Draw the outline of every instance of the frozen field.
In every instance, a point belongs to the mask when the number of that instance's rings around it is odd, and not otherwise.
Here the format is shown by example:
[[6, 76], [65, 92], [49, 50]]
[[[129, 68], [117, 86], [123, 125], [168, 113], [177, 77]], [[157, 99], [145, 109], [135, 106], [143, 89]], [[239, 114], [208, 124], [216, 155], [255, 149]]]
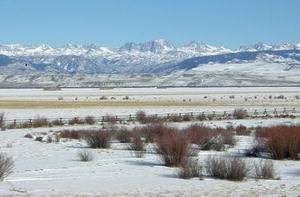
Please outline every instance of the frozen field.
[[50, 118], [67, 118], [71, 117], [92, 115], [96, 117], [108, 114], [120, 115], [129, 114], [135, 114], [136, 111], [142, 110], [149, 114], [176, 113], [207, 111], [220, 111], [231, 110], [236, 108], [257, 109], [292, 108], [296, 108], [300, 106], [300, 87], [261, 87], [257, 88], [168, 88], [164, 89], [156, 88], [129, 88], [111, 89], [103, 90], [95, 88], [87, 89], [78, 88], [70, 89], [62, 89], [59, 91], [45, 91], [42, 89], [0, 89], [0, 111], [5, 112], [7, 119], [33, 118], [37, 115]]
[[[0, 132], [0, 151], [6, 153], [14, 158], [15, 162], [14, 172], [0, 184], [0, 196], [10, 197], [15, 196], [56, 196], [147, 196], [233, 196], [290, 196], [295, 197], [300, 195], [300, 166], [299, 161], [274, 161], [275, 170], [280, 180], [257, 180], [249, 178], [241, 182], [221, 180], [205, 176], [203, 181], [196, 178], [188, 180], [179, 179], [177, 175], [178, 168], [171, 168], [163, 166], [157, 154], [153, 153], [153, 144], [147, 144], [147, 152], [144, 158], [135, 158], [124, 144], [114, 141], [110, 149], [89, 149], [95, 158], [89, 162], [80, 162], [77, 157], [77, 152], [88, 149], [86, 144], [79, 140], [66, 140], [56, 143], [42, 143], [23, 137], [28, 133], [43, 132], [48, 133], [65, 128], [101, 128], [101, 124], [91, 126], [69, 126], [48, 128], [26, 129], [13, 129]], [[133, 114], [138, 110], [142, 110], [149, 114], [231, 110], [236, 108], [255, 109], [267, 109], [300, 108], [300, 87], [286, 88], [271, 88], [170, 88], [166, 89], [152, 88], [126, 89], [63, 89], [59, 91], [45, 91], [41, 89], [0, 89], [0, 112], [5, 112], [5, 119], [22, 119], [40, 116], [49, 118], [70, 117], [92, 115], [96, 117], [108, 114], [116, 115]], [[300, 124], [300, 118], [291, 119], [283, 118], [279, 119], [204, 121], [205, 125], [212, 127], [225, 127], [229, 125], [235, 126], [242, 124], [248, 127], [263, 126], [269, 126], [279, 124]], [[201, 163], [210, 155], [217, 154], [224, 154], [239, 155], [250, 146], [253, 139], [253, 136], [236, 136], [237, 145], [224, 152], [201, 151], [197, 157]], [[173, 126], [184, 128], [195, 122], [186, 122], [184, 123], [169, 123]], [[137, 123], [123, 126], [134, 127]], [[257, 158], [247, 158], [251, 162]]]
[[[90, 162], [80, 162], [77, 157], [77, 153], [86, 148], [86, 144], [82, 141], [74, 140], [68, 140], [57, 143], [41, 143], [24, 137], [24, 134], [38, 132], [49, 132], [48, 128], [41, 129], [24, 129], [10, 130], [0, 133], [1, 141], [0, 150], [14, 157], [16, 166], [13, 174], [0, 183], [0, 196], [295, 196], [299, 196], [300, 192], [300, 182], [299, 165], [298, 161], [274, 161], [276, 173], [280, 180], [256, 180], [252, 178], [239, 182], [228, 181], [205, 177], [203, 181], [196, 178], [188, 180], [179, 179], [177, 175], [178, 168], [174, 168], [164, 167], [156, 154], [154, 154], [150, 144], [147, 149], [147, 153], [144, 158], [135, 158], [129, 150], [127, 150], [126, 145], [114, 142], [111, 149], [89, 149], [95, 158]], [[208, 155], [217, 154], [225, 154], [238, 155], [251, 145], [252, 137], [236, 137], [238, 144], [233, 148], [229, 149], [225, 152], [205, 151], [201, 151], [197, 156], [201, 162], [206, 159]], [[247, 126], [270, 125], [284, 123], [286, 124], [299, 123], [299, 119], [288, 120], [284, 119], [276, 119], [272, 120], [241, 120], [230, 124], [243, 124]], [[229, 124], [228, 121], [220, 121], [216, 122], [205, 122], [210, 126], [224, 126]], [[187, 123], [177, 123], [176, 126], [182, 127], [186, 127]], [[249, 162], [256, 160], [256, 158], [248, 158]], [[52, 130], [59, 130], [62, 128], [52, 128]]]

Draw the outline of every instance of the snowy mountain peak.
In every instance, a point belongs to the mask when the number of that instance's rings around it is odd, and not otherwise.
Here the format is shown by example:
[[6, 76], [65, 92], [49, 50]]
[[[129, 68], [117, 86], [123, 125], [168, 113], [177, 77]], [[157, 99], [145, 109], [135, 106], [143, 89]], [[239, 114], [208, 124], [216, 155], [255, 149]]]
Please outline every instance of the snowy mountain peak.
[[179, 48], [177, 49], [180, 51], [184, 51], [196, 54], [207, 55], [209, 55], [220, 54], [233, 52], [231, 50], [221, 46], [219, 47], [212, 46], [204, 43], [200, 43], [195, 41], [190, 42], [190, 43]]
[[244, 46], [240, 47], [240, 51], [259, 51], [276, 50], [300, 50], [300, 44], [282, 43], [283, 44], [273, 45], [268, 45], [264, 43], [260, 42], [256, 44], [251, 46]]
[[143, 52], [161, 53], [169, 51], [174, 50], [176, 49], [174, 45], [172, 45], [169, 41], [162, 39], [158, 39], [160, 40], [155, 40], [143, 43], [137, 43], [131, 42], [127, 43], [120, 48], [120, 50], [134, 51]]
[[240, 47], [240, 50], [243, 51], [261, 51], [272, 50], [273, 46], [265, 44], [266, 43], [260, 42], [258, 43], [257, 43], [251, 46], [244, 46]]

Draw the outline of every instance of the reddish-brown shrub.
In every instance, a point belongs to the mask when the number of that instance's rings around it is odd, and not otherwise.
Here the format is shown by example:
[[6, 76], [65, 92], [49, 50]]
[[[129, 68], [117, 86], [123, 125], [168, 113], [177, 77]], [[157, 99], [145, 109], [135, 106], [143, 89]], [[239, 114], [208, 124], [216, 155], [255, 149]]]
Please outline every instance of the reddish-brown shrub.
[[299, 159], [300, 147], [300, 126], [294, 126], [281, 125], [272, 127], [264, 128], [260, 128], [256, 130], [256, 136], [259, 138], [263, 138], [264, 140], [259, 141], [266, 151], [270, 154], [271, 158], [276, 159], [291, 159], [295, 160]]
[[173, 122], [179, 122], [183, 121], [183, 117], [180, 115], [173, 114], [169, 116], [169, 120]]
[[231, 131], [226, 130], [222, 128], [217, 128], [215, 129], [217, 133], [219, 133], [222, 137], [224, 144], [230, 145], [231, 146], [235, 145], [236, 141], [235, 141], [233, 132]]
[[32, 122], [28, 121], [24, 121], [26, 122], [23, 122], [17, 125], [17, 128], [31, 128], [32, 126]]
[[233, 113], [233, 117], [237, 119], [245, 119], [248, 115], [246, 110], [244, 109], [235, 109]]
[[148, 117], [144, 111], [139, 111], [137, 112], [136, 113], [136, 120], [142, 124], [151, 124], [158, 123], [162, 121], [163, 121], [163, 119], [158, 117], [157, 115], [148, 115]]
[[142, 123], [146, 124], [145, 123], [149, 124], [153, 124], [158, 123], [162, 121], [163, 121], [163, 119], [158, 117], [157, 115], [148, 115], [150, 116], [146, 116], [144, 122]]
[[146, 118], [146, 113], [143, 111], [137, 111], [136, 114], [136, 120], [141, 123], [144, 124], [146, 121], [145, 122]]
[[38, 117], [34, 119], [33, 119], [32, 123], [32, 127], [36, 128], [39, 127], [44, 127], [49, 125], [47, 124], [49, 124], [47, 119], [46, 118]]
[[185, 131], [190, 140], [192, 144], [198, 144], [202, 150], [215, 150], [220, 151], [225, 149], [225, 144], [232, 145], [236, 144], [235, 143], [235, 142], [232, 132], [226, 130], [221, 128], [210, 128], [203, 125], [199, 125], [195, 124], [197, 125], [192, 125], [185, 129]]
[[79, 124], [85, 124], [85, 121], [79, 118], [80, 117], [75, 117], [71, 119], [68, 121], [69, 126], [70, 125]]
[[60, 138], [77, 139], [80, 139], [81, 137], [84, 133], [84, 132], [88, 132], [87, 131], [81, 130], [62, 130], [64, 131], [60, 131], [59, 130], [58, 135]]
[[191, 143], [200, 145], [214, 134], [211, 128], [207, 127], [203, 125], [194, 124], [194, 125], [189, 126], [185, 131], [187, 135], [188, 135], [191, 142]]
[[115, 124], [117, 121], [117, 117], [115, 116], [109, 115], [107, 115], [103, 117], [103, 121], [106, 122], [113, 124]]
[[182, 120], [185, 121], [191, 121], [192, 120], [192, 116], [189, 114], [185, 114], [182, 116]]
[[239, 126], [235, 127], [236, 136], [237, 135], [249, 136], [251, 133], [251, 131], [245, 126], [241, 124]]
[[115, 132], [114, 131], [114, 135], [115, 139], [116, 139], [121, 143], [128, 143], [132, 140], [130, 140], [131, 136], [131, 133], [125, 128], [123, 128], [119, 130]]
[[141, 134], [144, 138], [146, 143], [153, 143], [157, 137], [163, 134], [164, 133], [168, 132], [173, 129], [162, 124], [151, 124], [146, 126], [138, 128], [135, 128], [136, 132], [140, 132]]
[[63, 121], [58, 119], [51, 121], [51, 124], [55, 126], [60, 126], [64, 125]]
[[200, 114], [202, 115], [198, 115], [196, 118], [201, 121], [207, 120], [206, 119], [206, 118], [205, 114]]
[[85, 117], [85, 123], [89, 124], [90, 125], [96, 124], [95, 123], [96, 121], [94, 117], [92, 116], [89, 116]]
[[136, 157], [139, 158], [143, 157], [144, 155], [145, 150], [145, 146], [142, 140], [140, 135], [138, 133], [134, 133], [136, 134], [134, 135], [132, 141], [129, 145], [129, 150], [133, 151]]
[[101, 131], [87, 132], [85, 132], [85, 133], [82, 137], [86, 142], [89, 147], [92, 148], [108, 148], [110, 147], [111, 133], [108, 131], [103, 131], [99, 130]]
[[184, 136], [182, 132], [178, 132], [175, 128], [173, 132], [167, 132], [157, 138], [157, 145], [155, 149], [158, 154], [160, 154], [160, 156], [162, 160], [166, 166], [180, 166], [185, 159], [191, 154], [190, 151], [189, 139], [185, 136]]

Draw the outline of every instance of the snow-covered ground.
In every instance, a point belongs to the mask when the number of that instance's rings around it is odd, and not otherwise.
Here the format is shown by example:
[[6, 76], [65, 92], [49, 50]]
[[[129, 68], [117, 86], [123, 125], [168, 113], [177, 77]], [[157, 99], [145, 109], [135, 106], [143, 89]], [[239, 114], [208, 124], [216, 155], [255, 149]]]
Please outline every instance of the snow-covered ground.
[[[195, 178], [188, 180], [179, 179], [177, 175], [177, 168], [164, 167], [158, 157], [151, 148], [152, 144], [148, 145], [147, 153], [144, 158], [135, 158], [125, 145], [114, 142], [111, 149], [88, 149], [83, 141], [73, 140], [67, 140], [56, 143], [42, 143], [23, 137], [27, 133], [56, 131], [66, 128], [101, 128], [101, 124], [91, 126], [72, 126], [30, 129], [13, 129], [0, 132], [0, 152], [5, 152], [15, 160], [15, 168], [13, 173], [0, 184], [0, 196], [137, 196], [300, 196], [300, 180], [299, 161], [274, 161], [275, 169], [280, 180], [257, 180], [250, 178], [241, 182], [234, 182], [205, 177], [201, 180]], [[167, 89], [113, 89], [109, 90], [91, 89], [63, 89], [59, 91], [44, 91], [40, 89], [0, 89], [0, 112], [5, 112], [6, 119], [31, 118], [38, 115], [50, 118], [69, 117], [92, 115], [97, 116], [108, 114], [120, 115], [125, 114], [132, 114], [139, 110], [143, 110], [149, 114], [200, 111], [222, 111], [242, 107], [246, 109], [265, 108], [273, 109], [277, 108], [300, 107], [300, 99], [295, 98], [300, 94], [300, 88], [292, 88], [183, 88], [177, 89], [173, 88]], [[234, 126], [242, 124], [248, 127], [263, 126], [268, 126], [276, 124], [300, 124], [300, 118], [293, 119], [271, 119], [204, 121], [205, 125], [212, 127], [224, 127], [228, 125]], [[36, 107], [30, 108], [22, 106], [8, 107], [7, 103], [16, 101], [21, 102], [37, 102], [50, 101], [53, 105], [58, 102], [86, 102], [92, 102], [101, 96], [116, 97], [116, 100], [103, 101], [98, 99], [97, 105], [85, 107], [55, 108], [45, 105], [40, 108]], [[238, 154], [251, 145], [252, 137], [237, 137], [238, 142], [236, 146], [225, 152], [228, 154]], [[80, 162], [77, 157], [77, 153], [82, 150], [89, 150], [95, 158], [89, 162]], [[197, 157], [202, 163], [208, 155], [225, 153], [210, 151], [201, 151]], [[184, 123], [174, 123], [170, 125], [182, 128], [197, 122], [186, 122]], [[118, 106], [115, 102], [123, 102], [128, 104]], [[281, 99], [273, 98], [281, 95], [286, 98]], [[129, 100], [123, 100], [124, 96], [129, 96]], [[63, 97], [64, 101], [59, 101], [57, 97]], [[256, 160], [255, 158], [248, 158], [249, 162]], [[136, 125], [121, 125], [132, 127]], [[101, 102], [107, 103], [104, 107]], [[74, 100], [77, 96], [78, 100]]]
[[[168, 88], [164, 89], [156, 88], [120, 88], [103, 90], [95, 88], [86, 89], [82, 88], [64, 89], [60, 91], [45, 91], [42, 89], [0, 89], [0, 112], [4, 112], [7, 119], [19, 119], [32, 118], [39, 116], [50, 118], [71, 118], [77, 116], [83, 117], [90, 115], [97, 117], [108, 114], [121, 115], [135, 114], [137, 110], [142, 110], [149, 114], [184, 113], [188, 112], [217, 111], [225, 111], [232, 110], [236, 108], [255, 109], [262, 110], [266, 108], [272, 110], [275, 108], [282, 110], [285, 108], [291, 109], [300, 107], [300, 87], [264, 87], [256, 88]], [[277, 98], [282, 95], [284, 98]]]
[[[0, 196], [10, 195], [17, 196], [121, 196], [285, 196], [298, 196], [300, 193], [300, 178], [298, 161], [274, 161], [275, 169], [280, 180], [257, 180], [250, 178], [241, 182], [235, 182], [216, 179], [209, 177], [204, 177], [204, 181], [196, 178], [188, 180], [179, 179], [177, 175], [177, 168], [164, 167], [159, 159], [158, 155], [154, 154], [149, 144], [148, 151], [144, 158], [135, 158], [130, 151], [126, 150], [126, 145], [114, 142], [111, 149], [88, 149], [83, 141], [72, 140], [55, 143], [41, 143], [24, 137], [24, 134], [38, 132], [49, 132], [48, 128], [41, 129], [22, 129], [10, 130], [0, 133], [1, 140], [0, 144], [1, 152], [4, 152], [13, 157], [15, 161], [15, 171], [6, 179], [0, 183]], [[201, 151], [197, 157], [202, 163], [208, 155], [219, 154], [236, 154], [240, 153], [251, 144], [252, 137], [237, 137], [238, 143], [234, 148], [229, 149], [226, 153], [210, 151]], [[235, 122], [250, 126], [277, 124], [284, 120], [262, 121], [255, 121], [240, 120], [243, 122]], [[77, 157], [77, 153], [83, 150], [89, 150], [95, 158], [89, 162], [80, 162]], [[211, 122], [207, 125], [217, 124], [219, 127], [229, 123], [223, 122]], [[295, 123], [300, 123], [300, 119], [286, 120]], [[255, 158], [248, 158], [249, 162], [256, 160]], [[52, 128], [52, 130], [60, 130], [61, 128]], [[181, 124], [181, 127], [187, 126], [186, 122], [185, 125]]]

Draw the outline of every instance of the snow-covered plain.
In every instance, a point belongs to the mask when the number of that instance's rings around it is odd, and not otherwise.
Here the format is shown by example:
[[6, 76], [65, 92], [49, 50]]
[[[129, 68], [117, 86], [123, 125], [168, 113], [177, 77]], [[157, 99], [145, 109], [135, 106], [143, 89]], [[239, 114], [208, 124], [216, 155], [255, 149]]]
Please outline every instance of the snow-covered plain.
[[[0, 184], [0, 196], [300, 196], [300, 182], [299, 161], [274, 161], [275, 169], [280, 180], [256, 180], [251, 177], [241, 182], [234, 182], [205, 177], [201, 180], [195, 178], [188, 180], [179, 179], [177, 175], [177, 168], [164, 167], [158, 157], [153, 151], [151, 143], [147, 148], [147, 153], [144, 158], [135, 158], [125, 145], [114, 141], [111, 149], [88, 149], [83, 141], [73, 140], [67, 140], [56, 143], [42, 143], [23, 137], [28, 133], [50, 132], [67, 128], [102, 128], [101, 124], [91, 126], [71, 126], [48, 128], [26, 129], [14, 129], [0, 132], [0, 151], [6, 153], [15, 159], [15, 167], [14, 172]], [[172, 89], [114, 89], [110, 90], [88, 89], [63, 89], [59, 91], [44, 91], [40, 89], [0, 90], [0, 112], [5, 112], [6, 119], [15, 118], [30, 118], [40, 115], [40, 116], [57, 118], [61, 116], [68, 117], [91, 115], [119, 114], [131, 114], [139, 110], [144, 110], [148, 114], [198, 111], [227, 110], [242, 107], [246, 109], [255, 108], [267, 108], [300, 107], [300, 100], [295, 97], [300, 94], [300, 88], [234, 88]], [[77, 102], [93, 102], [94, 98], [98, 98], [102, 96], [116, 97], [116, 100], [103, 101], [98, 99], [97, 105], [82, 108], [78, 106], [70, 108], [55, 108], [44, 105], [40, 108], [29, 109], [22, 105], [13, 107], [4, 104], [14, 101], [23, 102], [29, 101], [34, 102], [50, 101], [54, 105], [61, 95], [64, 99], [63, 103], [68, 101]], [[207, 121], [202, 123], [212, 127], [243, 124], [248, 127], [263, 126], [278, 124], [300, 124], [300, 118], [293, 119], [270, 119]], [[251, 145], [252, 137], [237, 137], [238, 142], [236, 146], [225, 152], [201, 151], [197, 157], [202, 163], [208, 155], [217, 154], [239, 154]], [[90, 150], [95, 158], [90, 162], [78, 162], [77, 153], [82, 150]], [[182, 128], [195, 122], [175, 123], [170, 125]], [[117, 106], [115, 102], [123, 102], [128, 104]], [[109, 102], [109, 105], [101, 106], [101, 102]], [[282, 99], [273, 98], [281, 95], [286, 98]], [[129, 100], [123, 100], [124, 96], [129, 96]], [[256, 160], [255, 158], [248, 158], [249, 162]], [[166, 105], [172, 101], [172, 105]], [[126, 125], [132, 127], [136, 125]]]
[[[236, 108], [257, 109], [262, 110], [266, 108], [271, 109], [277, 108], [281, 110], [285, 108], [291, 109], [300, 106], [300, 87], [249, 87], [245, 88], [168, 88], [164, 89], [156, 88], [118, 88], [105, 90], [96, 88], [68, 88], [57, 91], [45, 91], [42, 89], [0, 89], [0, 112], [4, 112], [7, 119], [21, 119], [32, 118], [39, 116], [50, 118], [71, 118], [76, 116], [83, 117], [90, 115], [98, 117], [108, 114], [121, 115], [135, 114], [137, 110], [142, 110], [149, 114], [184, 113], [188, 112], [217, 111], [221, 111], [232, 110]], [[282, 95], [284, 98], [277, 98]]]
[[[149, 144], [148, 151], [144, 158], [135, 158], [130, 151], [127, 150], [126, 145], [114, 142], [111, 149], [89, 149], [95, 158], [90, 162], [80, 162], [77, 157], [77, 153], [82, 150], [88, 150], [84, 142], [75, 140], [65, 141], [57, 143], [41, 143], [24, 137], [25, 133], [48, 132], [48, 128], [41, 129], [21, 129], [5, 131], [0, 133], [1, 139], [1, 151], [7, 153], [15, 159], [16, 166], [13, 174], [0, 183], [0, 195], [27, 196], [280, 196], [284, 195], [289, 196], [298, 196], [300, 193], [300, 178], [298, 161], [274, 161], [276, 172], [280, 180], [256, 180], [251, 177], [244, 181], [240, 182], [236, 182], [214, 179], [210, 177], [204, 177], [204, 181], [196, 178], [188, 180], [179, 179], [177, 175], [177, 168], [172, 168], [164, 167], [159, 159], [158, 155], [154, 154]], [[210, 151], [201, 151], [198, 156], [201, 163], [208, 155], [219, 154], [230, 154], [234, 155], [239, 154], [250, 145], [252, 137], [237, 137], [238, 142], [236, 146], [225, 153]], [[265, 122], [256, 120], [256, 122], [243, 120], [243, 124], [249, 126], [261, 125]], [[275, 120], [266, 124], [277, 124], [284, 120]], [[300, 119], [293, 119], [293, 123], [299, 123]], [[255, 158], [248, 158], [249, 162], [256, 160]], [[52, 128], [52, 130], [58, 130], [63, 128]], [[223, 121], [219, 126], [227, 124]], [[216, 124], [211, 122], [206, 125]]]

